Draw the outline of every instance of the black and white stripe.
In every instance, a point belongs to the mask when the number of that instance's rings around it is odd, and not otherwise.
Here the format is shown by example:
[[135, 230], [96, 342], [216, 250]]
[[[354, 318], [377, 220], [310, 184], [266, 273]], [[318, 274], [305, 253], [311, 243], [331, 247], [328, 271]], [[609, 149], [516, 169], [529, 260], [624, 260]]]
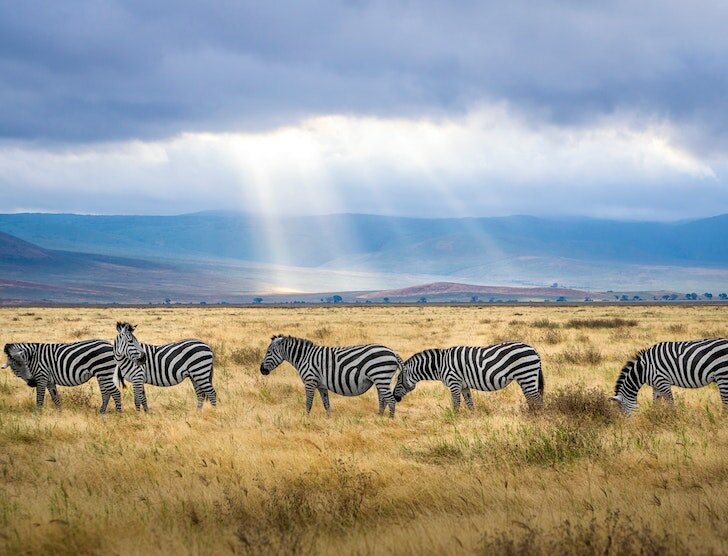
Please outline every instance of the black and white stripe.
[[527, 344], [518, 342], [506, 342], [483, 347], [460, 346], [442, 349], [429, 349], [415, 354], [405, 361], [403, 371], [398, 378], [395, 390], [395, 398], [399, 401], [422, 380], [440, 380], [451, 390], [453, 410], [459, 411], [461, 393], [469, 409], [473, 409], [473, 403], [470, 390], [493, 391], [504, 388], [514, 380], [519, 384], [530, 407], [540, 406], [542, 402], [544, 383], [540, 357], [534, 348]]
[[662, 398], [669, 402], [673, 401], [671, 386], [686, 388], [699, 388], [715, 382], [718, 387], [722, 403], [728, 407], [728, 339], [704, 339], [695, 341], [673, 342], [659, 342], [641, 351], [624, 366], [617, 378], [613, 400], [619, 403], [621, 410], [629, 414], [638, 407], [637, 396], [639, 389], [644, 385], [653, 386], [655, 398]]
[[260, 367], [261, 374], [267, 375], [285, 360], [294, 366], [298, 372], [304, 385], [306, 394], [306, 411], [310, 413], [315, 391], [319, 391], [326, 413], [330, 413], [328, 390], [345, 396], [362, 395], [374, 385], [377, 390], [379, 401], [379, 415], [383, 414], [385, 406], [389, 407], [390, 418], [395, 414], [395, 400], [391, 390], [393, 376], [402, 365], [402, 361], [394, 351], [382, 345], [373, 344], [342, 347], [319, 346], [308, 340], [289, 336], [273, 336]]
[[205, 398], [215, 407], [217, 400], [216, 392], [212, 384], [213, 372], [213, 353], [209, 345], [197, 339], [188, 339], [173, 343], [161, 345], [139, 343], [133, 333], [135, 327], [128, 323], [117, 323], [117, 335], [114, 346], [114, 354], [118, 367], [118, 377], [122, 385], [125, 379], [133, 384], [135, 406], [137, 410], [142, 406], [146, 412], [148, 408], [144, 384], [166, 387], [177, 385], [188, 377], [192, 383], [197, 397], [197, 408], [201, 409]]
[[8, 360], [6, 366], [10, 366], [14, 374], [25, 381], [29, 387], [36, 387], [36, 403], [38, 408], [43, 407], [46, 388], [55, 405], [61, 405], [56, 386], [77, 386], [85, 383], [93, 377], [97, 378], [102, 398], [100, 412], [105, 414], [110, 397], [113, 397], [117, 411], [121, 411], [121, 397], [120, 392], [114, 380], [116, 366], [114, 358], [113, 347], [110, 343], [102, 340], [87, 340], [73, 343], [14, 343], [6, 344], [4, 350]]

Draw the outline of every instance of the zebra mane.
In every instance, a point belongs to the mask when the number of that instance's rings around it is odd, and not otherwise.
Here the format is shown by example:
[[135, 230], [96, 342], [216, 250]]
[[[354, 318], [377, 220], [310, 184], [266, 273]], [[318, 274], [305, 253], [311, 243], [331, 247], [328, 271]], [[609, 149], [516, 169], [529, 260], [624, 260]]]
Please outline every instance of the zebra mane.
[[615, 386], [615, 395], [618, 394], [622, 386], [626, 379], [628, 372], [632, 370], [637, 362], [645, 353], [649, 348], [645, 348], [640, 350], [631, 358], [627, 362], [623, 367], [617, 379]]
[[271, 337], [271, 341], [278, 339], [290, 340], [294, 340], [302, 343], [308, 345], [314, 345], [314, 343], [310, 340], [293, 336], [278, 334], [280, 335], [275, 335]]

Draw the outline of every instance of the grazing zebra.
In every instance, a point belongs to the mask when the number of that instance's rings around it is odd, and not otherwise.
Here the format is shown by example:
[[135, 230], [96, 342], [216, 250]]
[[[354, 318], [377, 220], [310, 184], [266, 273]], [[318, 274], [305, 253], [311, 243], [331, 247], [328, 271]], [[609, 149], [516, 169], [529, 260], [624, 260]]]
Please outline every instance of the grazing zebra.
[[308, 340], [289, 336], [273, 336], [260, 367], [261, 374], [267, 375], [285, 360], [296, 368], [304, 385], [306, 394], [306, 410], [309, 414], [313, 403], [315, 389], [318, 390], [327, 415], [331, 414], [328, 390], [346, 396], [362, 395], [374, 385], [377, 390], [379, 401], [379, 415], [383, 415], [385, 406], [389, 405], [389, 416], [394, 418], [395, 408], [395, 400], [391, 390], [393, 376], [402, 365], [402, 359], [394, 352], [385, 346], [373, 344], [342, 347], [319, 346]]
[[144, 388], [144, 384], [166, 387], [176, 385], [189, 377], [197, 396], [197, 409], [201, 409], [206, 397], [213, 407], [217, 402], [216, 391], [212, 385], [213, 371], [213, 353], [209, 345], [197, 339], [188, 339], [173, 343], [161, 345], [139, 343], [133, 333], [135, 326], [124, 322], [117, 322], [117, 335], [113, 349], [117, 364], [118, 379], [123, 387], [125, 379], [132, 383], [134, 391], [134, 401], [137, 411], [142, 407], [148, 412], [148, 406]]
[[461, 393], [468, 408], [474, 408], [470, 390], [493, 391], [501, 389], [514, 380], [519, 384], [531, 409], [542, 405], [544, 381], [540, 357], [534, 348], [524, 343], [516, 342], [505, 342], [485, 347], [454, 347], [443, 349], [429, 349], [415, 354], [404, 362], [404, 371], [399, 375], [394, 392], [395, 398], [398, 402], [422, 380], [440, 380], [450, 389], [454, 411], [459, 412]]
[[615, 385], [615, 394], [611, 399], [617, 402], [623, 412], [629, 414], [638, 407], [637, 394], [640, 388], [646, 384], [652, 386], [655, 400], [660, 397], [671, 403], [673, 399], [671, 386], [686, 388], [698, 388], [713, 382], [717, 384], [722, 402], [728, 409], [728, 339], [706, 339], [702, 340], [677, 342], [659, 342], [637, 353], [622, 369]]
[[29, 387], [36, 387], [36, 404], [38, 408], [43, 407], [46, 388], [55, 405], [60, 407], [60, 400], [56, 386], [77, 386], [83, 384], [95, 376], [98, 382], [102, 398], [100, 413], [106, 412], [110, 397], [114, 398], [116, 411], [121, 411], [121, 394], [114, 380], [115, 374], [115, 364], [112, 344], [101, 340], [87, 340], [73, 343], [11, 343], [4, 346], [7, 362], [3, 367], [10, 367], [15, 375], [25, 381]]

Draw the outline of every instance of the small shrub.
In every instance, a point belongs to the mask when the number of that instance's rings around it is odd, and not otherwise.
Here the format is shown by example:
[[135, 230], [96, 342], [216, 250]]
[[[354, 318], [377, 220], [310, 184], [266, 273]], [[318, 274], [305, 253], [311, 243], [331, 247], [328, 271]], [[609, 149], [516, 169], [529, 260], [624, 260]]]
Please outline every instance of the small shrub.
[[680, 323], [676, 323], [668, 326], [667, 329], [670, 333], [681, 333], [685, 332], [687, 327], [684, 324]]
[[539, 319], [532, 322], [532, 326], [536, 328], [555, 329], [560, 327], [559, 323], [553, 322], [546, 318], [542, 319]]
[[548, 344], [553, 345], [557, 344], [563, 341], [563, 337], [559, 330], [553, 329], [547, 329], [543, 337], [543, 341]]
[[[59, 392], [62, 405], [78, 408], [85, 408], [94, 407], [95, 405], [94, 393], [90, 388], [83, 386], [78, 386], [76, 387], [66, 388]], [[52, 404], [48, 395], [46, 397], [46, 405], [50, 402]], [[113, 406], [113, 400], [109, 403]]]
[[566, 323], [565, 327], [572, 328], [588, 328], [592, 329], [605, 328], [613, 328], [634, 327], [638, 325], [638, 321], [631, 319], [624, 319], [618, 317], [614, 318], [605, 318], [583, 319], [571, 319]]
[[558, 554], [569, 556], [618, 556], [632, 554], [655, 556], [690, 553], [690, 549], [678, 535], [669, 532], [655, 531], [636, 516], [623, 516], [618, 512], [609, 512], [605, 517], [593, 515], [590, 520], [573, 523], [567, 520], [549, 530], [545, 530], [519, 522], [520, 529], [515, 528], [493, 534], [484, 534], [479, 547], [479, 552], [484, 555], [535, 556]]
[[557, 360], [562, 363], [571, 364], [582, 365], [586, 364], [591, 365], [597, 365], [604, 359], [600, 351], [592, 346], [585, 347], [577, 346], [573, 346], [566, 349], [557, 356]]
[[587, 388], [580, 385], [574, 385], [564, 388], [560, 388], [548, 396], [548, 407], [565, 416], [576, 419], [589, 419], [609, 423], [613, 422], [618, 417], [619, 412], [614, 402], [610, 401], [607, 393], [597, 387]]
[[[371, 474], [359, 471], [343, 460], [337, 460], [332, 469], [320, 475], [306, 475], [287, 481], [282, 485], [268, 486], [260, 483], [262, 498], [257, 508], [246, 499], [241, 499], [240, 494], [227, 495], [222, 512], [232, 514], [239, 524], [235, 533], [245, 553], [284, 553], [288, 554], [313, 553], [315, 546], [315, 529], [321, 527], [336, 528], [344, 531], [358, 520], [366, 498], [376, 494], [374, 478]], [[310, 526], [316, 522], [316, 528]]]
[[332, 336], [332, 330], [328, 327], [320, 327], [313, 331], [311, 335], [314, 339], [318, 341], [322, 341]]
[[237, 348], [229, 352], [228, 357], [230, 361], [237, 365], [248, 366], [255, 366], [260, 365], [264, 355], [264, 353], [260, 348], [250, 347], [243, 347], [241, 348]]

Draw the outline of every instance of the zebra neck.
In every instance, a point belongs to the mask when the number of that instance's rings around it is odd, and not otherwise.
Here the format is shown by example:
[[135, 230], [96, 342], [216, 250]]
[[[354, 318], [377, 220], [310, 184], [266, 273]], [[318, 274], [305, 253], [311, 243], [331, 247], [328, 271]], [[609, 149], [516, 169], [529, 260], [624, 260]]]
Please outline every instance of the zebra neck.
[[437, 381], [441, 380], [442, 373], [438, 367], [429, 367], [427, 368], [418, 369], [412, 373], [412, 378], [414, 382], [425, 381], [430, 380]]
[[287, 361], [299, 371], [304, 367], [305, 362], [309, 359], [309, 355], [314, 347], [314, 345], [308, 342], [291, 342], [286, 347], [284, 358]]

